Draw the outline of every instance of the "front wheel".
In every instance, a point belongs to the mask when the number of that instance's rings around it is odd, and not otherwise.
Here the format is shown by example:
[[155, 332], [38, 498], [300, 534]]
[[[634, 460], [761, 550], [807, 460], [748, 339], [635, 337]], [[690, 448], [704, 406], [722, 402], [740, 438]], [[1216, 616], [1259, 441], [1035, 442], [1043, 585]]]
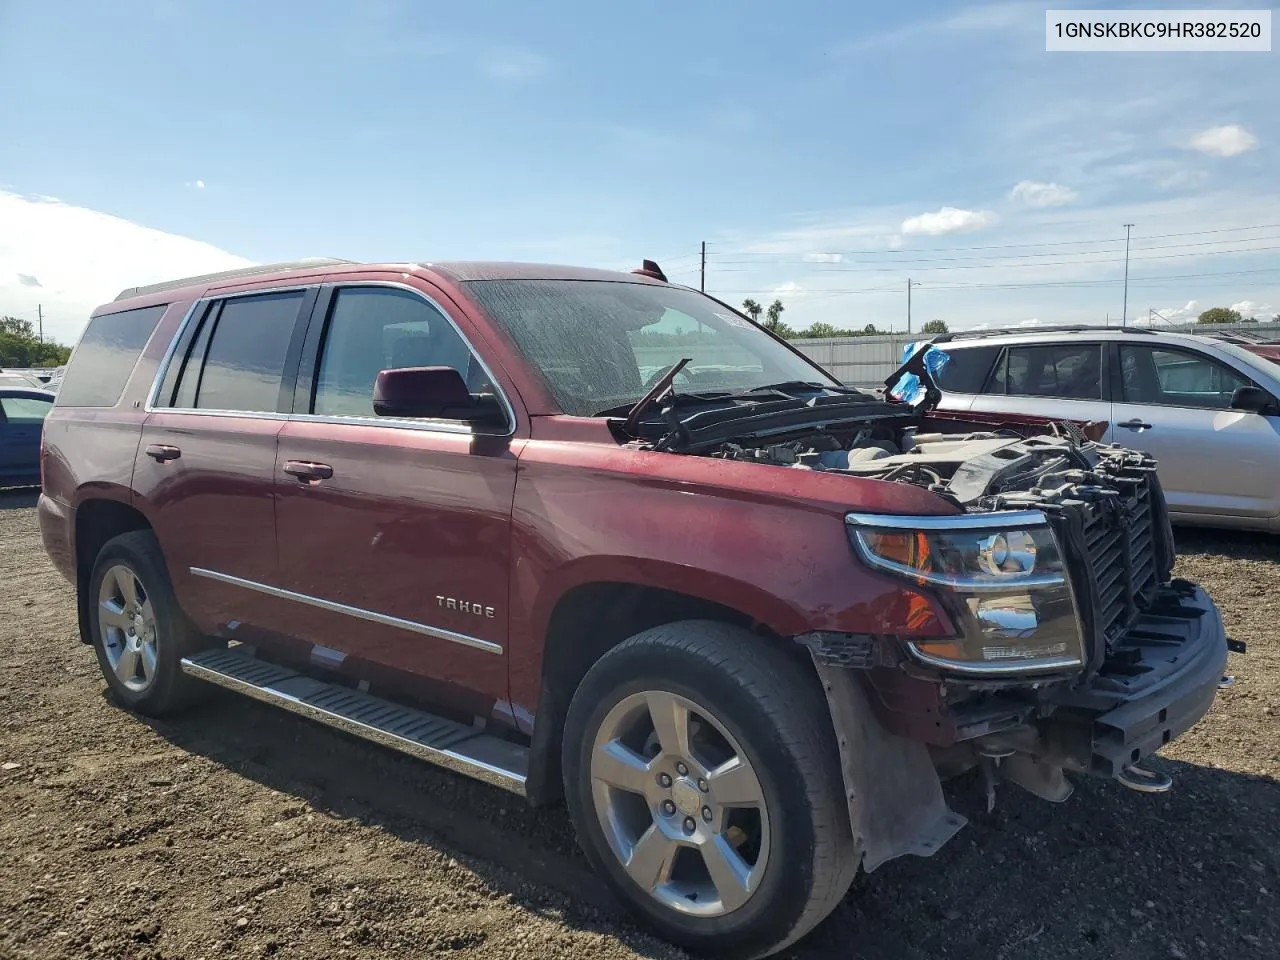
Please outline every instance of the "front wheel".
[[717, 622], [689, 621], [646, 630], [608, 652], [586, 675], [572, 701], [566, 724], [563, 764], [566, 796], [582, 844], [593, 865], [632, 910], [669, 940], [699, 951], [737, 959], [769, 955], [804, 935], [831, 911], [846, 891], [857, 863], [842, 793], [837, 752], [823, 694], [815, 675], [757, 636], [737, 627]]

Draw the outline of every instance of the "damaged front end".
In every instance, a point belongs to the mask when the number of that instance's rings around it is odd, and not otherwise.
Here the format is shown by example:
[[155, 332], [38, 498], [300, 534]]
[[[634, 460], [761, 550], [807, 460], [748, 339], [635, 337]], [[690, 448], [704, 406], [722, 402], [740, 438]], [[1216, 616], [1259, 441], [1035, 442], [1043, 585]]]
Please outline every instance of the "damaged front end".
[[886, 400], [833, 396], [751, 403], [739, 409], [696, 409], [686, 417], [670, 404], [650, 449], [920, 486], [952, 505], [954, 513], [924, 517], [850, 512], [845, 519], [852, 551], [862, 564], [929, 598], [950, 624], [943, 636], [818, 632], [795, 638], [808, 648], [824, 684], [840, 748], [851, 821], [867, 870], [904, 853], [929, 855], [965, 823], [945, 804], [939, 779], [978, 767], [991, 804], [999, 781], [1012, 781], [1044, 799], [1060, 803], [1072, 793], [1066, 772], [1113, 778], [1137, 790], [1165, 790], [1168, 780], [1138, 765], [1205, 715], [1221, 679], [1229, 644], [1213, 602], [1195, 585], [1173, 579], [1174, 547], [1169, 516], [1152, 457], [1099, 442], [1100, 425], [1058, 424], [992, 429], [929, 415], [939, 396], [932, 377], [947, 358], [927, 344], [910, 347], [904, 364], [886, 383]]

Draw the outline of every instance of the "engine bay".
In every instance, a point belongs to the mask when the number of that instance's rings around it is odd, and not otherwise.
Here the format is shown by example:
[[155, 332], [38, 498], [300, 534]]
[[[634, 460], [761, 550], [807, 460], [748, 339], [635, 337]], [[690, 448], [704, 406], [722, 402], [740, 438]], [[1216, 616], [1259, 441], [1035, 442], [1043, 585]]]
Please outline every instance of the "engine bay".
[[1092, 442], [1071, 424], [1053, 424], [1046, 435], [1026, 437], [1007, 431], [956, 434], [920, 432], [918, 428], [865, 427], [842, 431], [824, 429], [783, 440], [726, 442], [706, 454], [714, 458], [758, 463], [794, 469], [841, 473], [866, 478], [909, 483], [926, 488], [968, 511], [1011, 508], [1021, 501], [1043, 502], [1098, 487], [1122, 470], [1149, 466], [1149, 458], [1126, 449]]

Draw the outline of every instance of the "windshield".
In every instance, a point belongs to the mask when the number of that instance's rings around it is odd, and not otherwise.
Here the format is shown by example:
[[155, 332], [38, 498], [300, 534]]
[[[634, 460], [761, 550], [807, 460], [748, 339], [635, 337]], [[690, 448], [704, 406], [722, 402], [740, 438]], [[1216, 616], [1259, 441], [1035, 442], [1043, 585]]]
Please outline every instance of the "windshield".
[[510, 335], [522, 352], [541, 372], [551, 392], [566, 414], [594, 417], [611, 408], [640, 399], [665, 370], [684, 357], [692, 359], [674, 380], [677, 393], [739, 392], [767, 385], [796, 381], [838, 387], [840, 383], [744, 319], [702, 294], [678, 287], [620, 281], [553, 280], [490, 280], [466, 282], [467, 290]]

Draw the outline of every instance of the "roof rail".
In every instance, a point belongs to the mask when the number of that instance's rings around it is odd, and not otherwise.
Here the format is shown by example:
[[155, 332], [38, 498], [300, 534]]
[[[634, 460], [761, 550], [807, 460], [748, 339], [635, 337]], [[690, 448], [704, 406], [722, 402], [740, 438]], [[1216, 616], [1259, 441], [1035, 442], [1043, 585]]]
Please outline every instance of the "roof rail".
[[1107, 326], [1076, 324], [1061, 324], [1011, 327], [961, 331], [943, 334], [933, 338], [933, 343], [943, 343], [961, 339], [975, 339], [1020, 334], [1107, 331], [1116, 331], [1133, 334], [1154, 335], [1158, 332], [1150, 328], [1127, 326]]
[[144, 295], [195, 285], [258, 275], [331, 265], [348, 264], [354, 261], [320, 257], [273, 263], [259, 264], [232, 270], [188, 277], [141, 286], [126, 288], [114, 300], [118, 301]]

